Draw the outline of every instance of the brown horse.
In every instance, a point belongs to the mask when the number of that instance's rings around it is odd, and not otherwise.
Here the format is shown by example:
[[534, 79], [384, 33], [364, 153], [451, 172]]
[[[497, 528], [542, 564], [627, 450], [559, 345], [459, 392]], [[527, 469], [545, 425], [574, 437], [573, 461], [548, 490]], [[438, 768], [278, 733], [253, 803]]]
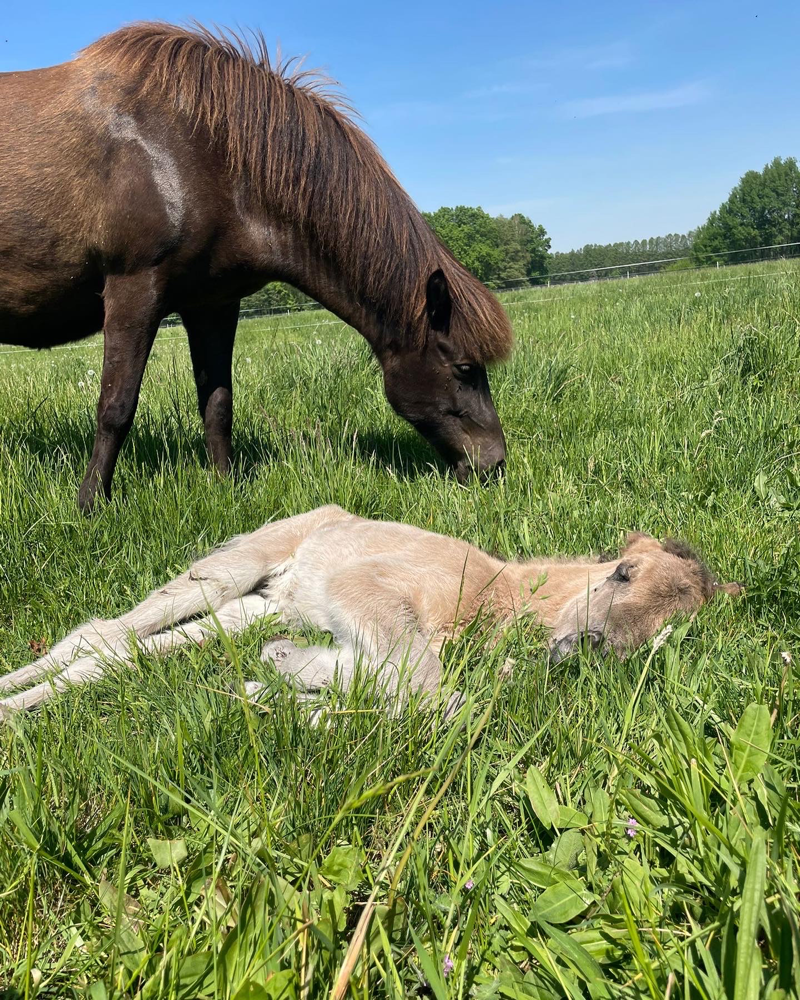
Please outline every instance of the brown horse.
[[108, 496], [119, 451], [132, 423], [146, 361], [162, 317], [177, 311], [186, 326], [209, 456], [220, 471], [229, 467], [232, 414], [231, 357], [241, 298], [273, 280], [285, 280], [315, 298], [367, 338], [382, 366], [386, 395], [392, 406], [436, 447], [461, 478], [499, 466], [505, 458], [505, 442], [487, 382], [486, 364], [509, 354], [512, 329], [498, 301], [441, 246], [368, 137], [351, 121], [346, 107], [325, 94], [318, 79], [270, 66], [264, 43], [160, 24], [138, 24], [101, 38], [69, 63], [35, 71], [0, 74], [0, 341], [40, 348], [77, 340], [104, 328], [105, 352], [94, 448], [78, 499], [83, 510], [91, 508], [100, 489]]

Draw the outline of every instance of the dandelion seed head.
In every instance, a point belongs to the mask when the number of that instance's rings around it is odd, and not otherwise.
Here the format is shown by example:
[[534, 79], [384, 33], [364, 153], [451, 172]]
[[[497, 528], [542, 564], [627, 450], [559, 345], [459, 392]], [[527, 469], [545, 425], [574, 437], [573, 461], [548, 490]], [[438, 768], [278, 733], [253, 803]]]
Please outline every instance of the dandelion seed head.
[[655, 653], [667, 640], [673, 631], [673, 626], [668, 624], [661, 631], [655, 638], [653, 644], [653, 652]]

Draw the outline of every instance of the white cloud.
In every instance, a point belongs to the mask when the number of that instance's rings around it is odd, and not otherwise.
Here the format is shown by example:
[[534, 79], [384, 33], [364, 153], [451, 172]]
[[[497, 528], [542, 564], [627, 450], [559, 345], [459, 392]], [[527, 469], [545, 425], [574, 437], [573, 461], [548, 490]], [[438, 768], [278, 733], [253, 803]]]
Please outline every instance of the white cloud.
[[525, 61], [532, 68], [553, 71], [580, 69], [598, 70], [623, 68], [634, 62], [634, 52], [629, 40], [620, 40], [596, 46], [562, 48]]
[[532, 198], [501, 204], [486, 205], [485, 210], [489, 215], [502, 215], [507, 217], [519, 213], [527, 214], [533, 212], [537, 212], [550, 207], [559, 202], [563, 202], [565, 199], [553, 198]]
[[541, 91], [546, 85], [539, 83], [501, 82], [470, 90], [464, 93], [463, 97], [467, 99], [480, 99], [519, 94], [528, 94]]
[[705, 83], [695, 82], [665, 90], [599, 97], [568, 101], [560, 105], [559, 112], [563, 117], [584, 118], [610, 114], [646, 112], [657, 110], [672, 109], [699, 104], [709, 99], [711, 93], [709, 88]]

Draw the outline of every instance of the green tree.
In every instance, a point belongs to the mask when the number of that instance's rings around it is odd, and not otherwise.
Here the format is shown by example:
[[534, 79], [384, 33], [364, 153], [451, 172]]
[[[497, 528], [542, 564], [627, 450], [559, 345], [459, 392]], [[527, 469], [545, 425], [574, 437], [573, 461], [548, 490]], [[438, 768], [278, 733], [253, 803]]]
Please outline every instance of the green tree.
[[439, 238], [462, 264], [483, 282], [490, 282], [496, 279], [502, 260], [498, 230], [494, 219], [479, 207], [457, 206], [453, 208], [443, 207], [432, 213], [423, 213], [426, 219]]
[[[597, 270], [602, 277], [611, 277], [626, 273], [629, 265], [641, 263], [661, 261], [667, 258], [687, 255], [692, 245], [693, 233], [684, 234], [670, 234], [666, 236], [603, 245], [590, 243], [579, 249], [550, 254], [548, 273], [563, 276], [564, 280], [585, 280], [586, 274], [569, 275], [569, 272]], [[655, 262], [652, 268], [642, 270], [660, 270], [668, 265]]]
[[800, 241], [800, 171], [796, 159], [777, 157], [760, 172], [752, 170], [745, 173], [728, 198], [697, 231], [693, 245], [694, 256], [702, 263], [710, 254]]
[[546, 273], [549, 258], [550, 240], [543, 226], [534, 224], [530, 219], [519, 212], [508, 218], [500, 215], [494, 221], [497, 228], [501, 254], [501, 262], [497, 277], [497, 282], [508, 282]]
[[280, 282], [271, 282], [255, 293], [242, 300], [242, 310], [265, 311], [284, 309], [289, 310], [298, 308], [313, 303], [312, 299], [290, 285]]
[[432, 213], [424, 213], [426, 219], [439, 238], [451, 251], [458, 260], [482, 281], [491, 286], [546, 273], [549, 254], [550, 240], [543, 226], [535, 224], [519, 212], [508, 218], [503, 216], [493, 217], [479, 207], [457, 206], [453, 208], [443, 207]]

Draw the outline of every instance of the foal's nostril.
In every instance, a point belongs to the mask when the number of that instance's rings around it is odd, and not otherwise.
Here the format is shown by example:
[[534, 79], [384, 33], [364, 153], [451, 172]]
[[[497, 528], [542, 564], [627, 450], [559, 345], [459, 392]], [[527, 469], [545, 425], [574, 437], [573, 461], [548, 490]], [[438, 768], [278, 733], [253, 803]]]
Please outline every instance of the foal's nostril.
[[549, 656], [551, 664], [557, 664], [563, 660], [581, 651], [585, 644], [593, 650], [600, 650], [602, 656], [608, 651], [604, 645], [604, 636], [602, 632], [591, 630], [587, 632], [569, 634], [555, 641], [550, 647]]

